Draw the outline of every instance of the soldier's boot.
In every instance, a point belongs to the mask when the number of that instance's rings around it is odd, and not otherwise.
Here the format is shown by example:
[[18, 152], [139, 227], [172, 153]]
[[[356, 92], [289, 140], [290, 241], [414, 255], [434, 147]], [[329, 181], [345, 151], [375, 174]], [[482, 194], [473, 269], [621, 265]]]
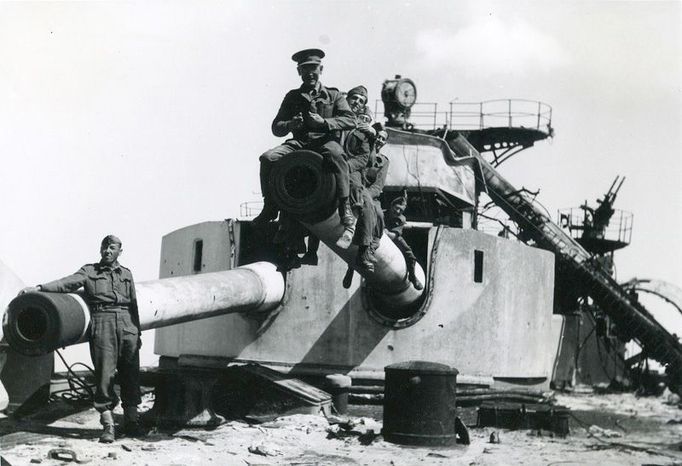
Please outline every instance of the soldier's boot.
[[358, 272], [366, 272], [373, 273], [375, 270], [373, 256], [371, 248], [367, 246], [359, 246], [358, 253], [356, 261], [358, 266]]
[[262, 211], [253, 219], [252, 224], [257, 227], [261, 227], [265, 225], [269, 222], [277, 218], [278, 213], [278, 209], [273, 205], [272, 201], [266, 200], [264, 198], [264, 205]]
[[342, 284], [345, 289], [349, 289], [352, 283], [353, 275], [354, 277], [354, 270], [350, 267], [348, 267], [348, 268], [342, 282]]
[[422, 290], [424, 287], [420, 280], [417, 277], [415, 271], [415, 262], [410, 260], [407, 264], [408, 274], [408, 278], [410, 282], [411, 282], [416, 290]]
[[301, 264], [310, 265], [318, 265], [318, 256], [316, 252], [317, 251], [307, 251], [303, 256], [301, 259]]
[[100, 421], [103, 427], [103, 431], [99, 439], [99, 443], [113, 443], [115, 439], [115, 429], [113, 415], [111, 411], [107, 410], [108, 411], [103, 411], [100, 415]]
[[356, 220], [353, 215], [349, 200], [346, 196], [345, 198], [340, 199], [339, 205], [339, 209], [340, 222], [344, 227], [348, 227], [352, 226], [354, 227]]
[[336, 245], [341, 248], [346, 250], [352, 243], [353, 238], [355, 231], [355, 225], [345, 228], [343, 233], [341, 237], [337, 240]]
[[[275, 244], [282, 244], [286, 241], [287, 237], [287, 232], [286, 227], [285, 227], [281, 224], [280, 224], [273, 238], [272, 242]], [[256, 222], [255, 219], [254, 222]]]
[[140, 421], [136, 405], [131, 407], [125, 407], [124, 412], [123, 433], [128, 436], [133, 437], [139, 437], [144, 435], [145, 433], [140, 424]]
[[293, 269], [301, 268], [301, 261], [297, 254], [296, 254], [291, 250], [286, 248], [278, 261], [277, 271], [283, 272], [287, 272]]

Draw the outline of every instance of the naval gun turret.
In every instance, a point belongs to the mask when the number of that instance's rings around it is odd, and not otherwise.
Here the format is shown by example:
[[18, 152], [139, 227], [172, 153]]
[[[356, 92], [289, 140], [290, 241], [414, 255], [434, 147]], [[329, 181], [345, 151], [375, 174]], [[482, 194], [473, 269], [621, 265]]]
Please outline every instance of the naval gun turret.
[[[244, 267], [274, 260], [274, 225], [257, 229], [248, 217], [204, 222], [174, 230], [162, 239], [160, 280], [138, 283], [138, 298], [143, 329], [156, 328], [154, 349], [163, 367], [219, 368], [236, 363], [256, 363], [296, 377], [316, 378], [340, 373], [352, 376], [354, 394], [378, 394], [386, 365], [412, 360], [427, 360], [458, 368], [458, 384], [480, 387], [539, 389], [549, 388], [562, 320], [553, 314], [554, 254], [474, 229], [478, 194], [486, 188], [478, 159], [470, 154], [457, 155], [444, 139], [400, 124], [388, 127], [388, 141], [381, 151], [390, 162], [382, 199], [383, 208], [406, 189], [408, 201], [403, 235], [417, 258], [416, 274], [425, 287], [417, 291], [409, 281], [404, 257], [390, 239], [382, 236], [374, 272], [365, 272], [346, 289], [341, 284], [348, 266], [354, 264], [356, 249], [339, 250], [335, 244], [342, 230], [333, 200], [333, 179], [325, 174], [319, 155], [305, 151], [289, 154], [273, 168], [270, 181], [273, 196], [280, 207], [321, 240], [318, 266], [303, 266], [279, 274], [268, 264], [268, 279], [260, 279]], [[30, 304], [18, 298], [4, 331], [16, 335], [12, 344], [31, 352], [42, 352], [87, 339], [87, 311], [77, 296], [60, 296], [69, 303]], [[391, 96], [402, 100], [403, 117], [414, 102], [408, 80], [397, 81]], [[69, 320], [64, 317], [66, 306], [80, 317]], [[58, 339], [47, 338], [53, 331], [60, 335]], [[162, 317], [171, 308], [173, 318]], [[230, 301], [235, 292], [240, 299]]]

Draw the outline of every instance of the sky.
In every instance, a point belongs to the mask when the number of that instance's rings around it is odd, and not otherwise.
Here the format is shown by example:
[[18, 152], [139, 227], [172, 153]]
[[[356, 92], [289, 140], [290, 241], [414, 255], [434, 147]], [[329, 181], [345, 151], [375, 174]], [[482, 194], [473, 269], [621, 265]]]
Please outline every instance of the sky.
[[503, 98], [537, 99], [552, 106], [555, 137], [517, 155], [499, 168], [502, 175], [518, 188], [541, 189], [537, 199], [552, 213], [602, 197], [617, 175], [627, 177], [615, 205], [634, 214], [632, 245], [616, 254], [617, 279], [658, 278], [682, 287], [682, 151], [682, 2], [676, 1], [324, 1], [270, 1], [180, 2], [0, 2], [0, 210], [0, 258], [28, 285], [71, 274], [84, 263], [97, 261], [100, 238], [112, 232], [124, 240], [122, 263], [131, 268], [138, 282], [158, 278], [161, 236], [189, 224], [238, 216], [241, 202], [259, 200], [258, 155], [279, 142], [270, 132], [270, 124], [286, 91], [300, 84], [291, 55], [302, 48], [319, 47], [326, 51], [322, 83], [345, 90], [362, 83], [369, 88], [371, 102], [378, 98], [383, 80], [399, 74], [416, 82], [420, 102], [472, 102]]

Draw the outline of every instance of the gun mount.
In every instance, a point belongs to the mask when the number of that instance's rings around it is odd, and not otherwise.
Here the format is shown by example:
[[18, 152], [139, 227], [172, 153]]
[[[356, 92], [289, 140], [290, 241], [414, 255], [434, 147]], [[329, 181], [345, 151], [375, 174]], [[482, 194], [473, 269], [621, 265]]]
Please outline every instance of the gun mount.
[[559, 221], [562, 228], [568, 229], [570, 235], [574, 239], [590, 253], [601, 255], [607, 254], [630, 245], [633, 221], [632, 213], [613, 208], [616, 197], [625, 179], [617, 176], [609, 189], [602, 199], [597, 200], [598, 206], [594, 208], [588, 205], [587, 201], [577, 209], [559, 209]]

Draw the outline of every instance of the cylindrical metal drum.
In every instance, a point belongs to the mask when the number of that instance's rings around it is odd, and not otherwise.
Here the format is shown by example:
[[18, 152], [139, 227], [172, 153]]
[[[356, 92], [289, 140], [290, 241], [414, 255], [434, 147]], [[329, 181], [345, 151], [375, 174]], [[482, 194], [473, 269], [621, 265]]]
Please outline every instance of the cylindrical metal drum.
[[352, 380], [350, 376], [339, 374], [330, 374], [325, 377], [326, 381], [325, 389], [332, 395], [333, 406], [338, 414], [343, 415], [347, 414], [348, 410], [348, 400], [350, 388], [352, 384]]
[[410, 361], [385, 366], [385, 391], [384, 398], [383, 435], [386, 440], [394, 443], [410, 445], [451, 445], [456, 443], [455, 419], [456, 415], [456, 378], [459, 371], [447, 365], [423, 361]]

